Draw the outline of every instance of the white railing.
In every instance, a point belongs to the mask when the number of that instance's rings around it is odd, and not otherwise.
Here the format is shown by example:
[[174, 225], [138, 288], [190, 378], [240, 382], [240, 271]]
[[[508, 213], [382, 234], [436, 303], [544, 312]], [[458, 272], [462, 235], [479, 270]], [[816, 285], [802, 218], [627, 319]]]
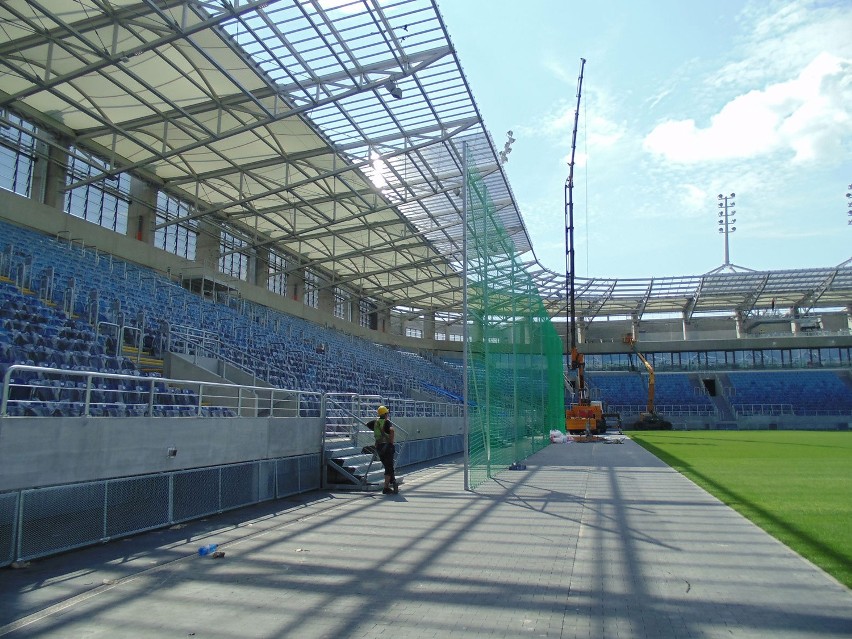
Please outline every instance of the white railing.
[[0, 417], [39, 416], [96, 417], [236, 417], [259, 416], [284, 417], [320, 417], [322, 398], [321, 393], [255, 386], [87, 371], [81, 371], [16, 364], [11, 366], [4, 375], [0, 403]]
[[367, 416], [382, 403], [388, 406], [396, 419], [443, 416], [462, 417], [463, 406], [457, 404], [390, 397], [311, 392], [299, 390], [150, 376], [75, 370], [16, 364], [9, 367], [2, 380], [2, 394], [0, 398], [0, 417], [41, 416], [92, 417], [235, 417], [260, 416], [283, 417], [320, 417], [324, 414], [327, 397], [333, 397], [340, 404], [344, 397], [359, 398], [357, 416]]
[[739, 416], [770, 415], [791, 415], [795, 414], [792, 404], [749, 403], [736, 403], [731, 405], [734, 413]]
[[[700, 417], [719, 417], [719, 411], [713, 407], [686, 405], [655, 405], [655, 412], [661, 415], [679, 417], [687, 417], [691, 416]], [[611, 403], [607, 405], [607, 412], [612, 412], [631, 415], [632, 414], [638, 414], [647, 412], [647, 405], [643, 404], [613, 404]]]

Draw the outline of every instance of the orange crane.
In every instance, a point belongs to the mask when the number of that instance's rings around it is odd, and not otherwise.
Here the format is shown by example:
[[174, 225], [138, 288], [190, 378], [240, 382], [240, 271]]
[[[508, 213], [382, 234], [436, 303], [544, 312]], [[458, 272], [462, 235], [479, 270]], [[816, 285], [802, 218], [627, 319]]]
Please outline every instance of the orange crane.
[[632, 424], [632, 428], [638, 430], [671, 430], [672, 424], [657, 414], [655, 408], [655, 372], [653, 367], [649, 362], [636, 347], [636, 340], [632, 335], [628, 334], [623, 337], [624, 343], [629, 344], [633, 352], [644, 365], [649, 375], [648, 382], [648, 391], [646, 407], [646, 411], [640, 414], [638, 420]]
[[606, 428], [601, 402], [590, 402], [588, 389], [586, 385], [584, 369], [584, 355], [577, 349], [577, 334], [575, 297], [574, 248], [573, 233], [574, 229], [573, 210], [573, 176], [579, 113], [584, 69], [586, 60], [582, 57], [576, 96], [577, 102], [574, 118], [569, 176], [565, 184], [566, 277], [566, 284], [568, 299], [568, 323], [570, 334], [566, 342], [570, 341], [569, 364], [572, 370], [577, 371], [577, 381], [575, 391], [577, 399], [565, 412], [566, 431], [576, 433], [590, 432], [594, 434], [605, 432]]

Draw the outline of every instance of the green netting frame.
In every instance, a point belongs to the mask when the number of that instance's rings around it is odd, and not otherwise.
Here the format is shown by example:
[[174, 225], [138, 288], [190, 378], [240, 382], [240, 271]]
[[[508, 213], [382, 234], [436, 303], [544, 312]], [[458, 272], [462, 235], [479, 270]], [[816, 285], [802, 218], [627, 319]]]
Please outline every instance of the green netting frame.
[[468, 488], [472, 489], [549, 444], [550, 429], [564, 430], [563, 343], [547, 312], [533, 278], [528, 274], [488, 195], [485, 183], [477, 173], [469, 171], [467, 181], [468, 192], [466, 253], [467, 279], [466, 321], [468, 330], [467, 351], [468, 419]]

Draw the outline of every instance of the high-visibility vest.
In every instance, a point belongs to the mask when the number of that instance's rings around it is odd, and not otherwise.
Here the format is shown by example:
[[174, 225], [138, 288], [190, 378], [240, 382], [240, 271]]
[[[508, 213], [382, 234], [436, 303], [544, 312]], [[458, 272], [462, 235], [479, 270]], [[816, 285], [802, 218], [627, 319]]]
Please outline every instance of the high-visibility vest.
[[390, 443], [390, 434], [385, 432], [384, 429], [385, 423], [387, 420], [383, 418], [379, 418], [374, 421], [374, 428], [375, 444], [386, 443]]

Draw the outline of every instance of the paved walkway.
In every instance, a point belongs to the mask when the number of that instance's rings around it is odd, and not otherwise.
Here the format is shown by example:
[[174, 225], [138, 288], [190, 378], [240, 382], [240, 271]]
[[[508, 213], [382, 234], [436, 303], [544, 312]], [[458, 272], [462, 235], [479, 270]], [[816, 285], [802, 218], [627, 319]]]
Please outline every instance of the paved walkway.
[[[408, 474], [400, 495], [319, 493], [277, 502], [32, 563], [28, 568], [0, 572], [0, 636], [20, 637], [155, 638], [315, 637], [396, 639], [553, 637], [614, 638], [755, 638], [792, 639], [852, 637], [852, 593], [629, 440], [623, 444], [555, 444], [526, 460], [526, 471], [508, 471], [473, 494], [462, 490], [462, 464], [447, 463]], [[217, 541], [225, 558], [197, 557], [197, 547]]]

